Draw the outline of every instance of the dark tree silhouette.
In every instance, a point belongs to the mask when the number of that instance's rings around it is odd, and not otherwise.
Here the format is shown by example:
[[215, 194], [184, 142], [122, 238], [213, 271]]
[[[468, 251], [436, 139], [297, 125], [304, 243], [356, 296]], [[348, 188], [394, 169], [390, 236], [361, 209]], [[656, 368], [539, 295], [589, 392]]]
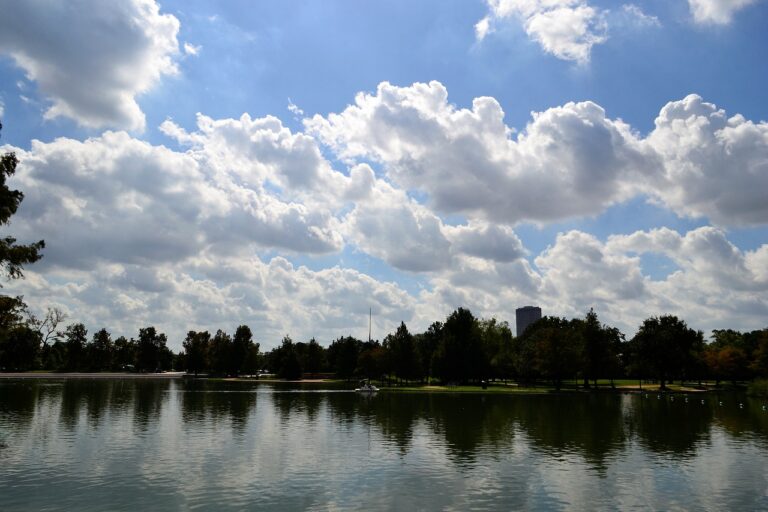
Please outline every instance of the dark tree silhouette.
[[[45, 245], [43, 240], [27, 245], [20, 245], [16, 243], [16, 239], [10, 236], [0, 238], [0, 267], [7, 278], [13, 279], [23, 277], [22, 269], [24, 265], [36, 262], [43, 256], [39, 253]], [[18, 164], [18, 159], [14, 153], [10, 152], [0, 156], [0, 225], [6, 225], [10, 222], [10, 218], [15, 214], [24, 197], [22, 191], [10, 189], [5, 180], [14, 175]], [[2, 130], [2, 124], [0, 124], [0, 130]]]
[[635, 360], [635, 367], [641, 373], [659, 380], [661, 389], [666, 389], [666, 383], [677, 377], [681, 377], [696, 364], [695, 357], [696, 351], [703, 349], [703, 336], [701, 332], [688, 328], [685, 322], [674, 316], [668, 315], [659, 317], [653, 317], [644, 321], [631, 343], [632, 355]]

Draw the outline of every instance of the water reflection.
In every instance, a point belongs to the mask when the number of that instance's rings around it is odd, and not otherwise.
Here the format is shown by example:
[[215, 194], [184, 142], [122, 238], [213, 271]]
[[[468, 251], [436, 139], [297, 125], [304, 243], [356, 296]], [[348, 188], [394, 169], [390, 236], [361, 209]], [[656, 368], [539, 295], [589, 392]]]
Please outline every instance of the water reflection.
[[714, 400], [695, 397], [686, 402], [684, 397], [678, 396], [676, 401], [672, 396], [650, 394], [636, 397], [632, 407], [627, 410], [626, 415], [627, 430], [636, 435], [645, 447], [659, 454], [685, 458], [694, 456], [699, 445], [710, 441], [710, 435], [714, 414], [713, 406]]
[[[338, 390], [215, 381], [87, 380], [40, 381], [0, 381], [0, 442], [9, 445], [0, 452], [0, 493], [19, 509], [55, 508], [49, 499], [59, 491], [70, 509], [86, 509], [71, 489], [99, 492], [98, 508], [124, 508], [120, 501], [137, 492], [147, 493], [147, 504], [170, 508], [215, 507], [225, 501], [235, 508], [249, 508], [256, 498], [282, 508], [362, 508], [376, 502], [383, 508], [558, 508], [568, 503], [620, 508], [646, 504], [652, 508], [675, 508], [679, 503], [668, 483], [672, 477], [703, 508], [726, 508], [730, 505], [768, 506], [761, 489], [768, 487], [768, 413], [759, 401], [737, 396], [658, 396], [598, 394], [546, 395], [378, 394], [370, 397]], [[19, 490], [41, 484], [47, 492], [34, 497]], [[737, 466], [743, 476], [735, 480], [728, 468]], [[675, 474], [659, 473], [660, 467], [675, 470]], [[707, 493], [717, 481], [719, 492]], [[58, 475], [55, 482], [46, 481], [47, 475]]]
[[228, 423], [236, 434], [243, 434], [247, 426], [247, 419], [256, 405], [257, 399], [256, 391], [249, 386], [245, 386], [237, 382], [213, 382], [202, 380], [193, 380], [184, 383], [180, 389], [182, 418], [185, 429], [195, 429], [197, 424], [212, 421], [217, 424], [222, 423]]

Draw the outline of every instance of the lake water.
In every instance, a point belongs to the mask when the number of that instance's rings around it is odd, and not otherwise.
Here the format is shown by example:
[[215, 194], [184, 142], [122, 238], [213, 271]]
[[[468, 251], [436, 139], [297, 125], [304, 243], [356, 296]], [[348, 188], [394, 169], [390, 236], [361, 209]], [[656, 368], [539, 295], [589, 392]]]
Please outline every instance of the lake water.
[[323, 390], [321, 386], [299, 386], [171, 380], [0, 380], [0, 503], [0, 510], [363, 510], [685, 510], [768, 510], [768, 416], [762, 402], [735, 395], [648, 396], [634, 395], [484, 395], [379, 393], [371, 397], [344, 390]]

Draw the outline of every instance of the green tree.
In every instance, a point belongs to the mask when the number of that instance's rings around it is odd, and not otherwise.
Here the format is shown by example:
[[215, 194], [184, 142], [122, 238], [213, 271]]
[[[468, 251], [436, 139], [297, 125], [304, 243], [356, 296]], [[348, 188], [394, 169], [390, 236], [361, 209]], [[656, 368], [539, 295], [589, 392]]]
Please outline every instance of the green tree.
[[477, 320], [469, 310], [464, 308], [457, 308], [446, 320], [443, 326], [441, 340], [433, 358], [433, 370], [443, 382], [456, 382], [465, 383], [471, 380], [477, 380], [485, 376], [484, 372], [487, 366], [484, 357], [480, 328]]
[[355, 375], [359, 354], [362, 348], [362, 342], [350, 336], [342, 337], [332, 342], [327, 351], [328, 362], [331, 368], [335, 373], [337, 377], [349, 380]]
[[229, 368], [231, 357], [232, 341], [230, 336], [225, 332], [221, 330], [217, 330], [210, 343], [209, 350], [209, 366], [211, 373], [218, 375], [226, 375]]
[[768, 377], [768, 329], [758, 330], [749, 334], [754, 336], [756, 340], [756, 348], [753, 353], [753, 356], [750, 363], [750, 369], [756, 376], [761, 378]]
[[234, 336], [232, 340], [232, 344], [230, 354], [230, 363], [228, 373], [231, 375], [238, 376], [245, 365], [250, 349], [253, 344], [252, 337], [252, 333], [249, 327], [245, 325], [242, 325], [237, 328]]
[[441, 340], [443, 324], [440, 322], [433, 322], [425, 332], [415, 336], [415, 341], [418, 355], [423, 376], [428, 380], [433, 376], [432, 362]]
[[195, 331], [189, 331], [182, 345], [186, 355], [185, 361], [186, 365], [186, 371], [198, 375], [198, 373], [208, 370], [208, 354], [211, 337], [208, 331], [197, 332]]
[[300, 357], [297, 351], [294, 343], [290, 337], [286, 335], [283, 339], [280, 347], [276, 349], [276, 363], [277, 365], [276, 372], [279, 377], [290, 380], [297, 380], [301, 379], [303, 371], [301, 365]]
[[[33, 263], [39, 260], [42, 256], [40, 252], [45, 245], [43, 240], [27, 245], [20, 245], [16, 243], [16, 239], [10, 236], [0, 238], [0, 267], [7, 278], [13, 279], [23, 277], [22, 269], [24, 265]], [[18, 164], [18, 159], [14, 153], [9, 152], [0, 156], [0, 226], [9, 224], [11, 218], [16, 212], [24, 197], [23, 193], [18, 190], [11, 190], [5, 181], [14, 175]], [[0, 130], [2, 130], [2, 124], [0, 124]]]
[[138, 371], [145, 372], [153, 372], [162, 369], [167, 369], [170, 365], [170, 352], [167, 348], [167, 338], [165, 334], [157, 332], [154, 326], [139, 329], [139, 336], [136, 345], [136, 367]]
[[89, 356], [89, 366], [91, 371], [102, 371], [112, 369], [112, 361], [114, 354], [114, 348], [110, 334], [105, 327], [93, 334], [92, 341], [88, 348]]
[[307, 345], [303, 366], [304, 372], [310, 374], [316, 374], [320, 372], [326, 364], [325, 361], [326, 357], [324, 348], [313, 338], [312, 338]]
[[563, 318], [549, 317], [544, 317], [526, 330], [523, 335], [533, 347], [533, 365], [537, 373], [543, 377], [551, 380], [556, 389], [560, 389], [564, 380], [574, 377], [579, 369], [583, 347], [582, 334], [583, 330], [580, 319], [569, 321]]
[[685, 322], [672, 315], [666, 315], [659, 317], [653, 317], [645, 320], [631, 342], [631, 353], [634, 360], [632, 365], [636, 372], [659, 380], [661, 389], [666, 389], [666, 383], [677, 377], [682, 378], [697, 365], [697, 352], [703, 349], [703, 336], [701, 332], [688, 328]]
[[357, 364], [357, 371], [360, 376], [369, 379], [375, 378], [380, 379], [389, 371], [387, 354], [383, 347], [377, 342], [365, 343], [363, 348], [359, 354]]
[[487, 373], [492, 379], [501, 378], [509, 378], [512, 373], [512, 358], [511, 347], [512, 333], [507, 321], [500, 322], [494, 318], [481, 320], [479, 323], [481, 334], [484, 357], [484, 361], [487, 365]]
[[409, 332], [404, 322], [402, 322], [394, 334], [390, 334], [385, 338], [383, 346], [389, 353], [392, 369], [397, 377], [407, 381], [416, 379], [419, 375], [418, 360], [416, 348], [413, 337]]
[[[28, 325], [21, 322], [21, 314], [27, 311], [21, 297], [12, 297], [0, 295], [0, 356], [0, 368], [10, 368], [18, 370], [34, 369], [40, 344], [40, 336]], [[44, 247], [43, 241], [25, 245], [17, 244], [15, 238], [11, 236], [0, 237], [0, 271], [8, 280], [23, 277], [23, 266], [37, 261], [43, 256], [39, 253]], [[9, 152], [0, 156], [0, 226], [8, 225], [11, 218], [16, 212], [24, 197], [22, 191], [9, 189], [6, 180], [15, 174], [18, 160], [14, 153]], [[3, 127], [0, 122], [0, 132]]]
[[113, 358], [114, 369], [121, 371], [130, 371], [135, 369], [136, 357], [136, 351], [137, 349], [135, 340], [126, 338], [125, 336], [119, 336], [114, 342], [114, 360]]
[[38, 333], [25, 324], [18, 324], [6, 330], [2, 331], [2, 337], [0, 340], [0, 370], [19, 371], [27, 371], [33, 369], [35, 365], [36, 356], [40, 346], [40, 338]]
[[585, 388], [590, 388], [589, 380], [593, 380], [596, 383], [600, 371], [605, 368], [605, 364], [608, 359], [608, 341], [606, 336], [596, 314], [593, 309], [589, 310], [582, 325], [582, 341], [581, 354], [583, 383]]
[[87, 330], [82, 323], [75, 323], [67, 326], [64, 335], [66, 350], [66, 361], [65, 368], [69, 371], [82, 371], [86, 364], [87, 334]]

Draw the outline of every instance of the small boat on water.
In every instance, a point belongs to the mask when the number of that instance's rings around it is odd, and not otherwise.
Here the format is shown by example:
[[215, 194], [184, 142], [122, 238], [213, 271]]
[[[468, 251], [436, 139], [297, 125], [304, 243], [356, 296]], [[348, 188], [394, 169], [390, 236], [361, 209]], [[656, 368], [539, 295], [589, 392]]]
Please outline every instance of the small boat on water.
[[360, 385], [361, 386], [355, 389], [356, 392], [365, 393], [374, 393], [378, 391], [380, 389], [373, 385], [368, 381], [361, 381]]

